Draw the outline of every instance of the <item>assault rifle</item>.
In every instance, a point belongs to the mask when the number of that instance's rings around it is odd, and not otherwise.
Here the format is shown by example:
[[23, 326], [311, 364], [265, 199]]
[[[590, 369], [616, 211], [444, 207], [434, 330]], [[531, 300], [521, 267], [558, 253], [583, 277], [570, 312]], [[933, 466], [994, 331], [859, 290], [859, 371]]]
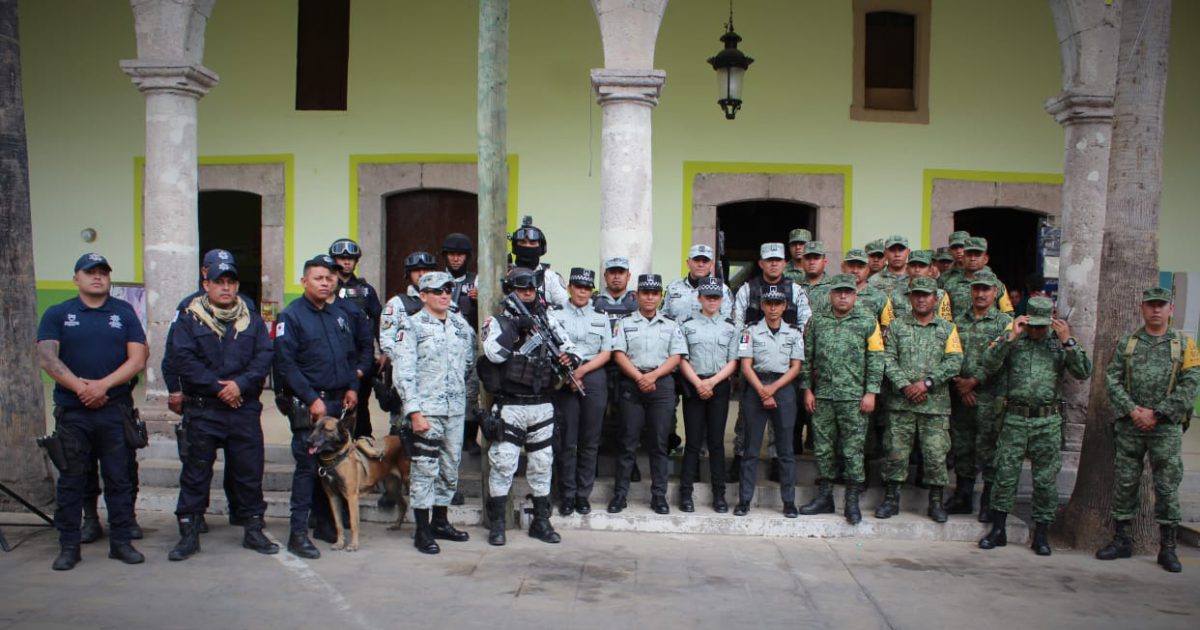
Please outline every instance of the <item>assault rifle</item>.
[[554, 371], [561, 377], [569, 381], [580, 395], [586, 397], [586, 393], [580, 381], [575, 377], [573, 368], [563, 365], [558, 359], [563, 353], [564, 341], [558, 336], [546, 317], [545, 312], [542, 308], [531, 309], [514, 294], [510, 293], [505, 299], [505, 306], [512, 312], [522, 319], [527, 319], [533, 323], [527, 340], [518, 351], [522, 354], [527, 355], [544, 346], [552, 356], [552, 363]]

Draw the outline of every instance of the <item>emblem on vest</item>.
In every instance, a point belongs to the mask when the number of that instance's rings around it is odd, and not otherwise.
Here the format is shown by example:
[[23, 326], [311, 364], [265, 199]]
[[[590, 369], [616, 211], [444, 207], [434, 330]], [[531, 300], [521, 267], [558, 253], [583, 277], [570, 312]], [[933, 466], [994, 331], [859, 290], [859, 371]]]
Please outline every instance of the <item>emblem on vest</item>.
[[68, 314], [64, 325], [70, 327], [74, 327], [80, 325], [80, 322], [76, 319], [76, 315], [72, 313], [73, 314]]
[[123, 327], [121, 320], [119, 315], [114, 314], [110, 316], [109, 322], [109, 326], [113, 328], [119, 329]]

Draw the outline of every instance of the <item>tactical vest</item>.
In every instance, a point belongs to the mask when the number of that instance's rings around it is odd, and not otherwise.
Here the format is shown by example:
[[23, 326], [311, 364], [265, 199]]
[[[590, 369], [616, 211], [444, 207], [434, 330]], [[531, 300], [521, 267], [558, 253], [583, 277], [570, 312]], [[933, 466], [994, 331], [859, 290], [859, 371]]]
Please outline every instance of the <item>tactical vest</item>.
[[749, 287], [748, 300], [744, 321], [746, 326], [752, 325], [763, 319], [764, 315], [760, 305], [761, 294], [769, 287], [774, 286], [780, 289], [786, 297], [786, 307], [782, 318], [784, 322], [793, 325], [797, 324], [797, 305], [794, 300], [794, 296], [792, 287], [794, 283], [785, 277], [774, 283], [768, 283], [759, 275], [746, 283]]
[[505, 394], [523, 396], [530, 396], [549, 393], [554, 389], [555, 375], [553, 364], [554, 357], [548, 355], [545, 344], [527, 356], [517, 351], [527, 341], [520, 333], [514, 320], [505, 314], [494, 319], [503, 331], [500, 335], [514, 339], [512, 356], [502, 364], [492, 364], [484, 357], [480, 358], [478, 370], [482, 384], [488, 391], [501, 396]]
[[399, 297], [407, 315], [412, 316], [419, 312], [423, 308], [424, 304], [419, 297], [409, 295], [406, 293], [402, 293], [397, 296]]
[[344, 299], [352, 303], [364, 313], [368, 312], [367, 305], [368, 301], [367, 298], [373, 290], [364, 282], [356, 278], [350, 283], [343, 283], [339, 281], [339, 286], [337, 290], [337, 294], [340, 299]]
[[474, 305], [469, 296], [469, 290], [477, 285], [476, 279], [478, 275], [474, 272], [468, 272], [461, 280], [456, 277], [451, 297], [451, 310], [461, 314], [474, 328], [476, 323]]

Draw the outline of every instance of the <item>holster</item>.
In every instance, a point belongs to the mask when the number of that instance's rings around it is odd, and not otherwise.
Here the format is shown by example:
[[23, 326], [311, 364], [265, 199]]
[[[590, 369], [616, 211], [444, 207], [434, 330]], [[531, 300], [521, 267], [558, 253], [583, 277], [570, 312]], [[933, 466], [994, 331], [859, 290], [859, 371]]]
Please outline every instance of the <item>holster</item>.
[[36, 438], [37, 444], [46, 451], [48, 457], [57, 470], [61, 473], [67, 472], [68, 467], [68, 463], [65, 446], [57, 430], [54, 433]]
[[480, 430], [484, 437], [490, 442], [498, 441], [504, 433], [504, 423], [498, 408], [492, 411], [483, 413], [480, 418]]
[[189, 419], [188, 412], [185, 410], [183, 417], [174, 427], [177, 445], [177, 451], [181, 463], [187, 463], [189, 448], [188, 431]]
[[286, 417], [290, 418], [293, 413], [294, 404], [292, 396], [281, 391], [277, 391], [274, 399], [277, 410]]
[[391, 370], [383, 370], [371, 381], [373, 390], [377, 401], [380, 407], [385, 411], [391, 413], [400, 413], [402, 410], [402, 402], [399, 395], [394, 386]]
[[125, 442], [127, 446], [132, 449], [140, 449], [148, 446], [148, 432], [145, 424], [140, 417], [140, 413], [138, 409], [131, 405], [121, 405], [124, 421], [123, 425], [124, 429]]
[[294, 432], [299, 431], [308, 431], [312, 429], [312, 423], [309, 417], [308, 408], [300, 398], [292, 396], [290, 405], [291, 411], [288, 415], [291, 430]]

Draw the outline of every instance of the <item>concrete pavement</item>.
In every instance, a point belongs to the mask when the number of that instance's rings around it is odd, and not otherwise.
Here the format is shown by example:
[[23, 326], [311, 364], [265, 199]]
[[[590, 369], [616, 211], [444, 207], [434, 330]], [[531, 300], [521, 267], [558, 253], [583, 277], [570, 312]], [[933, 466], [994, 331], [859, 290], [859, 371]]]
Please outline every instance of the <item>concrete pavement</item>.
[[[1195, 628], [1200, 617], [1200, 549], [1182, 548], [1184, 574], [1166, 574], [1147, 556], [1112, 562], [1095, 561], [1089, 552], [1056, 551], [1051, 558], [1039, 558], [1022, 544], [985, 552], [968, 543], [838, 539], [803, 539], [565, 531], [562, 545], [546, 545], [516, 530], [502, 549], [486, 545], [484, 529], [470, 528], [470, 543], [445, 543], [439, 556], [422, 556], [411, 547], [411, 523], [401, 532], [388, 532], [383, 525], [366, 524], [358, 553], [332, 552], [321, 542], [324, 558], [306, 562], [284, 552], [268, 558], [239, 548], [241, 531], [212, 516], [213, 532], [202, 537], [203, 552], [183, 563], [169, 563], [165, 556], [176, 540], [173, 516], [147, 512], [140, 516], [148, 536], [137, 545], [148, 556], [146, 565], [126, 566], [106, 558], [106, 540], [84, 547], [84, 561], [72, 572], [55, 573], [49, 567], [58, 546], [51, 530], [5, 526], [5, 532], [18, 549], [0, 556], [1, 628], [253, 628], [276, 627], [324, 628], [429, 627], [504, 629], [568, 626], [573, 628], [787, 626], [810, 628]], [[267, 529], [277, 539], [285, 539], [287, 523], [272, 518]], [[4, 513], [0, 521], [11, 522], [20, 517]]]

